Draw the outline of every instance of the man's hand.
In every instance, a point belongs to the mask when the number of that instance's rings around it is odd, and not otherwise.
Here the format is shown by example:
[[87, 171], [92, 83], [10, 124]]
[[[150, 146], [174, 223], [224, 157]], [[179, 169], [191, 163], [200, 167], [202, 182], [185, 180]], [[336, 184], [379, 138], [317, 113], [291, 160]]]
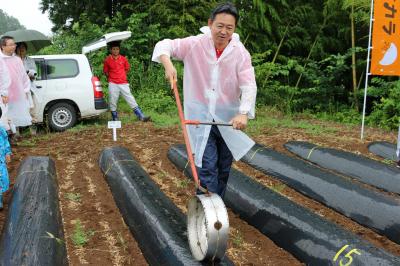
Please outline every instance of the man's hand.
[[165, 78], [169, 81], [171, 85], [171, 89], [173, 89], [173, 86], [176, 81], [177, 83], [177, 72], [172, 62], [168, 56], [166, 55], [161, 55], [160, 57], [160, 61], [161, 61], [164, 67], [165, 71]]
[[2, 96], [1, 95], [3, 104], [7, 104], [8, 102], [8, 96]]
[[177, 83], [177, 72], [174, 66], [171, 63], [171, 67], [165, 68], [165, 76], [168, 81], [169, 79], [169, 81], [171, 85], [171, 89], [173, 89], [173, 85], [176, 81]]
[[9, 163], [11, 162], [11, 158], [10, 154], [7, 154], [6, 157], [6, 162]]
[[246, 128], [248, 122], [248, 118], [246, 114], [239, 114], [237, 115], [229, 122], [233, 124], [232, 125], [234, 129], [242, 130]]

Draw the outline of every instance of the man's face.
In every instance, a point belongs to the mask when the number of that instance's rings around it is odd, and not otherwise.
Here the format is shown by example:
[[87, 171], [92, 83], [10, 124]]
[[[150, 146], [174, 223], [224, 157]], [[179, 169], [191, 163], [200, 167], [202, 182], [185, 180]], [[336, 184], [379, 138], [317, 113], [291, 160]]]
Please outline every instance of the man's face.
[[114, 56], [118, 56], [120, 52], [120, 48], [118, 47], [112, 47], [111, 50], [111, 54]]
[[2, 46], [2, 52], [7, 55], [10, 56], [15, 52], [16, 46], [16, 45], [13, 39], [7, 39], [6, 41], [6, 45], [4, 46]]
[[214, 43], [217, 47], [220, 47], [225, 48], [228, 44], [231, 39], [236, 27], [235, 21], [235, 17], [233, 15], [224, 13], [219, 13], [221, 14], [217, 14], [214, 20], [208, 20], [208, 25], [211, 29], [211, 33]]

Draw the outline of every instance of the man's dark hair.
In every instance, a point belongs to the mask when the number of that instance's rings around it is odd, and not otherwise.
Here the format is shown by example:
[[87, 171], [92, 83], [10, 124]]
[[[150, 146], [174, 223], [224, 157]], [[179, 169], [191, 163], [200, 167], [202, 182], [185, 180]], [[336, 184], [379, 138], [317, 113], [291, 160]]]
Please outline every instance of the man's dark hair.
[[214, 21], [216, 16], [223, 13], [232, 15], [235, 19], [235, 24], [237, 24], [239, 19], [239, 14], [236, 8], [232, 3], [228, 2], [227, 2], [217, 6], [212, 12], [210, 16], [210, 18], [213, 22]]
[[108, 45], [109, 49], [113, 49], [111, 48], [116, 47], [120, 48], [120, 41], [115, 41], [108, 43]]
[[6, 36], [2, 36], [0, 40], [0, 43], [1, 47], [4, 46], [6, 46], [7, 42], [7, 40], [13, 40], [15, 39], [11, 36], [4, 35]]

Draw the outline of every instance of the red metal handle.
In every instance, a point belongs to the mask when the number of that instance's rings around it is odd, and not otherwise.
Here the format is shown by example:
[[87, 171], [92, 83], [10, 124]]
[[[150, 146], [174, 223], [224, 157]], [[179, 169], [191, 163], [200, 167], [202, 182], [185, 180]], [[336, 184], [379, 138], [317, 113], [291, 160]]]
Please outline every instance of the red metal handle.
[[[188, 157], [196, 187], [197, 188], [201, 188], [200, 183], [195, 165], [192, 151], [186, 127], [186, 120], [185, 120], [183, 111], [176, 82], [174, 82], [173, 85], [173, 89], [177, 106], [180, 120], [183, 134], [187, 152]], [[194, 121], [197, 122], [199, 121]]]
[[196, 120], [184, 120], [184, 124], [189, 125], [199, 125], [200, 123], [200, 121]]
[[233, 126], [233, 124], [232, 123], [216, 122], [206, 122], [195, 120], [186, 120], [183, 122], [187, 125], [209, 125], [226, 126]]

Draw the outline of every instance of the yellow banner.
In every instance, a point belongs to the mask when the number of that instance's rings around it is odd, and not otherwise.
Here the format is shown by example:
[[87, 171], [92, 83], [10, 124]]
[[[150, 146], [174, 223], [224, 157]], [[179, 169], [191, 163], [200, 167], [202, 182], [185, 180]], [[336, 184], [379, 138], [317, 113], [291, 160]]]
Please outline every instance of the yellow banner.
[[374, 15], [372, 39], [372, 49], [371, 68], [370, 72], [374, 75], [395, 75], [400, 76], [400, 0], [374, 0]]

